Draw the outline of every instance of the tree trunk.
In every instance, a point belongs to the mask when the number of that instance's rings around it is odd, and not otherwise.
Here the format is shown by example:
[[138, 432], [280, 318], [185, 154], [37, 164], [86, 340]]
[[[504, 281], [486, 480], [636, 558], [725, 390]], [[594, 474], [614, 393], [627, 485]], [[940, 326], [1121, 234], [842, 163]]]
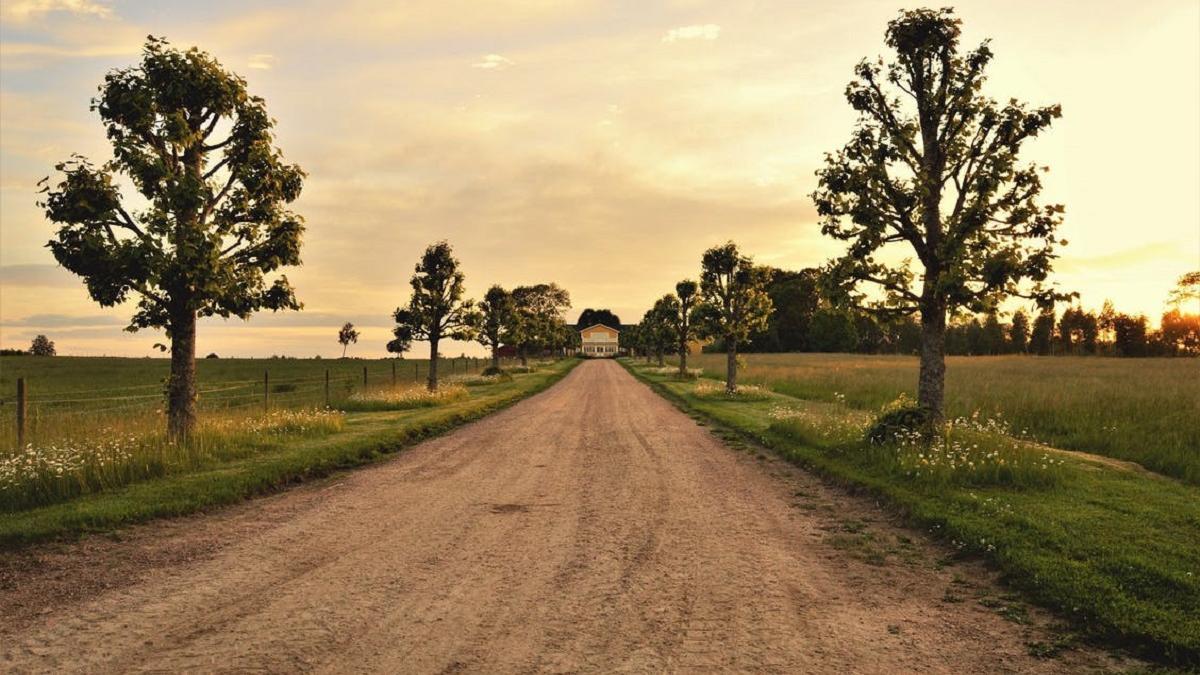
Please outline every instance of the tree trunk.
[[661, 367], [665, 366], [664, 354], [664, 350], [660, 348], [656, 353], [657, 363], [658, 366]]
[[737, 392], [737, 358], [736, 341], [727, 336], [725, 339], [726, 343], [727, 361], [726, 392], [731, 394]]
[[527, 366], [527, 358], [525, 346], [518, 349], [518, 353], [519, 359], [522, 366]]
[[493, 345], [491, 351], [491, 367], [498, 370], [500, 367], [499, 345]]
[[679, 373], [680, 377], [686, 377], [687, 373], [687, 366], [688, 346], [686, 340], [681, 339], [679, 345]]
[[173, 319], [171, 325], [171, 370], [167, 385], [168, 421], [168, 435], [173, 441], [184, 441], [194, 428], [196, 421], [196, 367], [195, 362], [196, 318], [195, 313], [188, 311]]
[[430, 338], [430, 363], [427, 384], [428, 391], [432, 392], [436, 392], [438, 388], [438, 377], [437, 373], [438, 363], [438, 338]]
[[346, 356], [346, 352], [348, 347], [348, 343], [343, 343], [343, 353], [342, 358], [344, 359]]
[[921, 320], [922, 330], [922, 339], [918, 394], [918, 403], [929, 415], [931, 425], [935, 428], [939, 427], [944, 420], [943, 409], [944, 394], [946, 311], [944, 303], [937, 301], [922, 302]]

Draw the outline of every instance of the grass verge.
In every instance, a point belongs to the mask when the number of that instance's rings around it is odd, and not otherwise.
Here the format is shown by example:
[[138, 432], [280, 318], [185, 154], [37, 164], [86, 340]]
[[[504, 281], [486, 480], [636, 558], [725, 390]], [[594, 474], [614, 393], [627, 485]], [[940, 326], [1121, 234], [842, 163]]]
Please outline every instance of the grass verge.
[[44, 540], [110, 530], [159, 517], [182, 515], [272, 492], [292, 484], [330, 475], [337, 471], [378, 461], [413, 444], [482, 417], [550, 387], [569, 372], [578, 361], [568, 359], [536, 372], [477, 390], [471, 397], [454, 400], [443, 405], [392, 411], [348, 413], [343, 430], [328, 436], [266, 443], [250, 455], [193, 472], [165, 476], [47, 506], [0, 514], [0, 551]]
[[894, 469], [895, 461], [881, 461], [878, 452], [833, 433], [826, 444], [818, 434], [794, 435], [771, 414], [782, 406], [814, 416], [837, 416], [845, 406], [803, 400], [775, 393], [757, 400], [731, 400], [695, 395], [696, 384], [650, 373], [624, 363], [640, 379], [678, 406], [776, 451], [781, 456], [841, 484], [882, 498], [911, 522], [952, 546], [961, 555], [980, 555], [1001, 571], [1005, 582], [1036, 603], [1053, 610], [1072, 622], [1081, 633], [1102, 644], [1127, 648], [1144, 657], [1184, 667], [1200, 666], [1200, 489], [1149, 474], [1112, 468], [1072, 457], [1056, 469], [1060, 477], [1046, 485], [960, 485], [921, 481]]

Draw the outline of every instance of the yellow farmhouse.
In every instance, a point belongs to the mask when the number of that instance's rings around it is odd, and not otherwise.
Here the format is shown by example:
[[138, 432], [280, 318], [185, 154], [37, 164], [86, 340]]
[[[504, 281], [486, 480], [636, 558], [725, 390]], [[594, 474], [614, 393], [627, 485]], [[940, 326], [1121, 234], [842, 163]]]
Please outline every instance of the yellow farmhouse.
[[619, 331], [606, 325], [596, 324], [580, 330], [581, 343], [580, 352], [584, 357], [611, 357], [618, 355], [619, 345]]

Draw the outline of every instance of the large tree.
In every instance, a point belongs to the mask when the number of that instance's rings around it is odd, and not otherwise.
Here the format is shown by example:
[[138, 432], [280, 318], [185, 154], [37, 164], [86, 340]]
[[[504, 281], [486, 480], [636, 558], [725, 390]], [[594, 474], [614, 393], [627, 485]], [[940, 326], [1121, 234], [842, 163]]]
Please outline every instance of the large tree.
[[[92, 298], [102, 306], [114, 306], [136, 296], [138, 304], [127, 330], [162, 327], [170, 340], [171, 368], [166, 387], [169, 435], [177, 439], [186, 437], [195, 424], [196, 379], [195, 360], [197, 317], [214, 316], [247, 318], [256, 310], [300, 309], [285, 275], [268, 282], [266, 275], [286, 265], [299, 265], [303, 220], [286, 207], [300, 195], [304, 174], [298, 166], [286, 163], [273, 143], [273, 123], [262, 98], [248, 94], [244, 79], [226, 70], [204, 51], [172, 49], [165, 40], [152, 37], [145, 44], [140, 65], [109, 71], [93, 103], [113, 147], [113, 159], [98, 166], [78, 155], [56, 166], [63, 180], [46, 188], [41, 205], [49, 220], [62, 225], [48, 245], [60, 265], [82, 277]], [[126, 200], [119, 175], [140, 194], [140, 200]]]
[[513, 302], [511, 294], [499, 285], [494, 285], [489, 288], [480, 304], [481, 318], [480, 327], [476, 339], [484, 346], [489, 348], [491, 353], [491, 367], [498, 370], [500, 366], [499, 349], [506, 339], [513, 323]]
[[1030, 335], [1028, 348], [1030, 352], [1039, 355], [1048, 355], [1052, 353], [1054, 336], [1055, 314], [1051, 309], [1045, 308], [1034, 318]]
[[771, 352], [804, 351], [809, 348], [807, 340], [812, 320], [821, 303], [821, 270], [811, 268], [795, 271], [772, 268], [770, 272], [770, 280], [767, 286], [767, 292], [772, 301], [773, 309], [766, 330], [752, 337], [746, 351]]
[[615, 329], [619, 331], [623, 328], [619, 317], [607, 309], [596, 309], [586, 308], [581, 314], [576, 324], [576, 328], [581, 330], [599, 324], [604, 325]]
[[566, 336], [564, 331], [566, 310], [570, 307], [570, 294], [553, 282], [517, 287], [512, 292], [514, 312], [512, 326], [505, 342], [515, 346], [522, 364], [527, 364], [527, 357], [530, 351], [540, 351], [565, 345]]
[[1017, 353], [1025, 353], [1029, 337], [1029, 322], [1028, 317], [1023, 310], [1018, 310], [1013, 316], [1009, 332], [1010, 343], [1013, 351]]
[[442, 339], [470, 340], [474, 338], [480, 322], [480, 316], [472, 301], [464, 298], [464, 275], [459, 269], [459, 262], [453, 255], [451, 246], [445, 240], [428, 246], [415, 268], [415, 272], [410, 281], [412, 293], [408, 306], [395, 309], [393, 316], [397, 324], [393, 331], [396, 339], [428, 341], [430, 345], [430, 358], [427, 385], [429, 391], [438, 391], [438, 364], [439, 344]]
[[664, 356], [678, 348], [678, 334], [677, 323], [681, 308], [680, 300], [673, 294], [668, 294], [660, 298], [644, 316], [641, 323], [641, 333], [649, 349], [655, 356], [659, 366], [665, 365]]
[[55, 343], [47, 338], [47, 336], [39, 334], [33, 339], [28, 353], [33, 356], [56, 356], [56, 350]]
[[699, 286], [694, 280], [686, 279], [677, 283], [675, 288], [678, 301], [678, 307], [673, 320], [679, 358], [679, 375], [684, 378], [687, 374], [687, 359], [690, 349], [690, 343], [695, 336], [695, 330], [692, 320], [692, 314], [698, 299]]
[[751, 335], [765, 328], [772, 309], [772, 303], [765, 291], [767, 273], [765, 268], [756, 267], [750, 258], [741, 254], [734, 242], [708, 249], [703, 255], [700, 282], [700, 301], [696, 307], [695, 322], [700, 336], [721, 339], [727, 355], [726, 391], [733, 394], [737, 389], [737, 352], [739, 344], [749, 339]]
[[[859, 115], [859, 123], [846, 147], [828, 156], [813, 197], [826, 235], [850, 242], [844, 257], [829, 266], [835, 277], [858, 304], [882, 314], [919, 314], [923, 327], [918, 400], [932, 425], [943, 419], [945, 337], [948, 313], [961, 309], [985, 313], [1006, 296], [1030, 298], [1044, 306], [1060, 296], [1044, 285], [1052, 265], [1062, 207], [1037, 203], [1042, 184], [1037, 167], [1017, 163], [1023, 144], [1043, 131], [1062, 113], [1059, 105], [1032, 108], [1015, 101], [1000, 104], [980, 93], [992, 53], [987, 42], [964, 54], [959, 51], [960, 22], [950, 10], [904, 10], [887, 26], [886, 43], [896, 53], [893, 62], [863, 60], [856, 68], [857, 79], [848, 85], [845, 96]], [[917, 265], [884, 263], [876, 254], [893, 243], [905, 246], [916, 257]], [[872, 301], [856, 289], [860, 281], [872, 284], [883, 294]]]

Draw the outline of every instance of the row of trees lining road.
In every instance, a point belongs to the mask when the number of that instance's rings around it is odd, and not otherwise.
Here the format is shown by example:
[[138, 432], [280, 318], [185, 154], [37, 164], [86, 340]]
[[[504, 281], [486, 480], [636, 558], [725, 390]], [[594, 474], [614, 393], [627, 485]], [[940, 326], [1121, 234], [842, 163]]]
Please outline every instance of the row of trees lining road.
[[444, 339], [475, 340], [492, 351], [492, 369], [499, 369], [499, 350], [502, 345], [513, 345], [524, 366], [529, 354], [536, 351], [563, 350], [571, 345], [576, 336], [563, 318], [571, 302], [568, 292], [552, 283], [516, 287], [510, 292], [499, 286], [489, 288], [482, 303], [465, 298], [465, 277], [449, 243], [442, 241], [429, 246], [416, 266], [410, 282], [412, 292], [408, 304], [393, 312], [395, 341], [407, 345], [413, 341], [427, 341], [431, 347], [427, 386], [431, 392], [438, 389], [437, 359], [439, 342]]
[[656, 356], [659, 364], [664, 364], [664, 354], [677, 353], [680, 357], [679, 375], [686, 375], [686, 359], [690, 342], [695, 338], [720, 340], [727, 355], [726, 392], [737, 392], [737, 359], [738, 347], [764, 328], [772, 311], [772, 303], [765, 290], [768, 277], [767, 269], [754, 265], [752, 259], [742, 254], [732, 241], [723, 245], [709, 249], [702, 255], [700, 281], [684, 280], [676, 284], [676, 293], [665, 295], [648, 311], [629, 337], [636, 349]]
[[[299, 265], [304, 220], [287, 207], [300, 196], [305, 174], [298, 165], [286, 163], [274, 143], [273, 122], [262, 99], [248, 93], [245, 81], [199, 49], [175, 50], [162, 38], [150, 37], [145, 44], [139, 65], [109, 71], [93, 103], [113, 148], [113, 158], [98, 166], [78, 154], [57, 165], [58, 183], [45, 177], [38, 204], [59, 228], [48, 245], [60, 265], [83, 278], [92, 299], [106, 308], [136, 298], [138, 306], [127, 329], [163, 328], [170, 342], [171, 365], [166, 387], [168, 432], [173, 440], [187, 439], [196, 424], [196, 319], [208, 316], [249, 318], [256, 311], [302, 308], [285, 276], [267, 277], [282, 267]], [[439, 339], [473, 338], [484, 333], [484, 315], [462, 296], [462, 275], [445, 242], [427, 248], [412, 280], [413, 294], [408, 306], [395, 310], [397, 326], [388, 351], [403, 354], [413, 339], [431, 342], [430, 389], [437, 387], [436, 358]], [[532, 350], [568, 345], [575, 334], [561, 320], [570, 296], [553, 283], [513, 289], [511, 315], [501, 310], [487, 318], [499, 322], [501, 338], [516, 345], [523, 359]], [[359, 333], [348, 323], [338, 332], [344, 355]], [[119, 182], [129, 183], [142, 199], [126, 200]]]
[[[956, 312], [994, 313], [1003, 299], [1020, 296], [1045, 307], [1069, 297], [1048, 285], [1063, 207], [1039, 204], [1042, 183], [1038, 168], [1017, 161], [1024, 144], [1044, 132], [1061, 114], [1060, 106], [1029, 107], [1014, 100], [1001, 104], [981, 93], [993, 55], [987, 42], [964, 54], [959, 48], [960, 23], [951, 10], [905, 9], [887, 27], [885, 40], [895, 59], [862, 60], [845, 95], [860, 118], [847, 145], [827, 155], [813, 197], [825, 235], [848, 243], [845, 255], [825, 267], [838, 303], [884, 318], [917, 316], [920, 330], [919, 405], [932, 425], [942, 422], [947, 322]], [[59, 229], [48, 245], [59, 264], [83, 278], [92, 298], [104, 307], [138, 299], [128, 330], [162, 328], [170, 339], [171, 371], [167, 384], [168, 428], [173, 439], [186, 437], [195, 424], [196, 319], [207, 316], [248, 318], [254, 311], [302, 308], [285, 276], [267, 278], [282, 267], [299, 264], [304, 220], [287, 207], [299, 197], [305, 174], [274, 146], [273, 124], [263, 100], [246, 92], [245, 81], [196, 48], [181, 52], [154, 36], [146, 42], [139, 66], [110, 71], [93, 102], [113, 146], [113, 158], [99, 166], [77, 155], [57, 165], [62, 180], [44, 187], [40, 206]], [[694, 325], [698, 335], [721, 339], [728, 356], [726, 388], [736, 392], [736, 350], [767, 323], [772, 300], [764, 290], [769, 275], [729, 244], [706, 251], [695, 310], [660, 308], [655, 317], [676, 311], [675, 326]], [[447, 246], [434, 245], [418, 267], [411, 305], [397, 310], [396, 351], [413, 339], [429, 339], [433, 353], [441, 337], [481, 334], [479, 310], [461, 298], [461, 276]], [[567, 293], [552, 284], [514, 288], [509, 326], [500, 331], [521, 353], [569, 342], [574, 336], [561, 319]], [[900, 246], [915, 256], [916, 265], [882, 263], [880, 252]], [[117, 182], [121, 176], [142, 196], [135, 211]], [[1137, 333], [1137, 323], [1117, 322], [1114, 332]]]

